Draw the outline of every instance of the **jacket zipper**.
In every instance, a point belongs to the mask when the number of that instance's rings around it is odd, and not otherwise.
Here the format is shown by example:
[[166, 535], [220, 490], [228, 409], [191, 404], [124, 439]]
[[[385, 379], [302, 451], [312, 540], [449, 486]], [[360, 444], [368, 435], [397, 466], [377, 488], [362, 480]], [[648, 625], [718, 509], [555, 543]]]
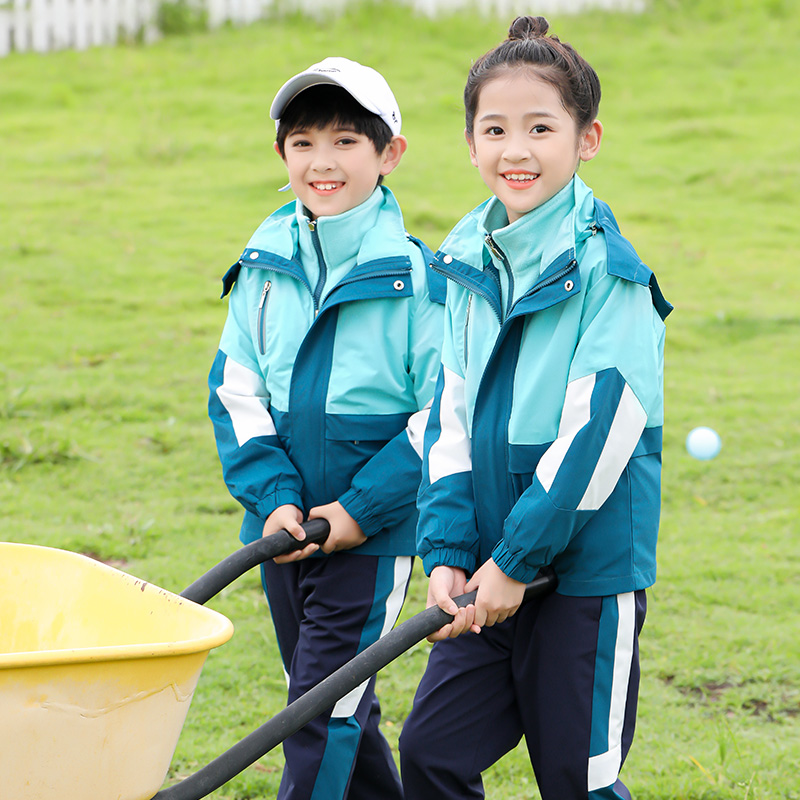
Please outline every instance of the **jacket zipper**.
[[[446, 277], [449, 280], [467, 290], [471, 293], [477, 293], [483, 297], [488, 301], [492, 299], [490, 296], [476, 288], [476, 284], [472, 284], [453, 273], [440, 267], [435, 263], [432, 265], [435, 270]], [[499, 323], [502, 324], [502, 317], [495, 306], [490, 302], [493, 311], [494, 311]]]
[[318, 233], [316, 220], [309, 220], [308, 225], [312, 238], [313, 245], [318, 258], [319, 274], [316, 286], [313, 292], [313, 297], [315, 312], [315, 317], [319, 310], [320, 302], [322, 293], [327, 276], [327, 266], [324, 258]]
[[532, 290], [525, 295], [525, 297], [529, 296], [539, 290], [559, 281], [560, 280], [572, 271], [577, 264], [577, 260], [572, 259], [567, 265], [558, 272], [546, 280], [535, 285]]
[[485, 243], [491, 252], [503, 265], [507, 275], [509, 283], [508, 294], [505, 313], [506, 317], [510, 312], [513, 304], [514, 290], [514, 277], [509, 263], [504, 253], [497, 244], [490, 233], [485, 235]]
[[272, 284], [270, 280], [266, 280], [263, 287], [258, 307], [258, 313], [257, 324], [259, 348], [261, 355], [265, 355], [266, 350], [265, 343], [265, 338], [266, 312], [269, 298], [269, 294]]
[[367, 273], [343, 279], [337, 284], [335, 288], [368, 279], [379, 277], [402, 276], [411, 274], [411, 268], [396, 268]]

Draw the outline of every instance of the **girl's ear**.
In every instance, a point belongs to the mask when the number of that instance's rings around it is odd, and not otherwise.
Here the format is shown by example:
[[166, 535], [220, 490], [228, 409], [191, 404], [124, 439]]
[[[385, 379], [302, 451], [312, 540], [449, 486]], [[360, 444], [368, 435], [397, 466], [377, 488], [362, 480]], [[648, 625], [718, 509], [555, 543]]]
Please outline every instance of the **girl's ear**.
[[594, 158], [599, 150], [603, 132], [603, 127], [601, 122], [596, 119], [591, 124], [588, 130], [579, 138], [579, 154], [580, 160], [585, 162]]
[[474, 140], [467, 129], [465, 127], [464, 135], [469, 147], [470, 157], [471, 163], [474, 165], [472, 166], [479, 167], [475, 148], [474, 144]]
[[382, 163], [379, 172], [380, 175], [387, 176], [396, 168], [400, 161], [408, 146], [406, 137], [399, 135], [394, 135], [382, 155]]

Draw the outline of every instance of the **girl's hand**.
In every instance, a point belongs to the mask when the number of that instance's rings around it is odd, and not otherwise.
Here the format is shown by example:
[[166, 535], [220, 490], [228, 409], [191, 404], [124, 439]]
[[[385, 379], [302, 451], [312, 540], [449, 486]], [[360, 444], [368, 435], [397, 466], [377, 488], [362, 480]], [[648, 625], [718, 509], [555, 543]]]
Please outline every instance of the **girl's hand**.
[[477, 594], [475, 606], [475, 625], [479, 628], [483, 626], [492, 626], [497, 623], [501, 623], [515, 614], [524, 599], [525, 584], [509, 577], [497, 566], [493, 560], [489, 559], [475, 573], [466, 586], [466, 591], [477, 589]]
[[459, 608], [451, 598], [465, 593], [466, 575], [463, 570], [446, 566], [440, 566], [433, 569], [429, 580], [427, 600], [427, 607], [438, 606], [454, 617], [453, 621], [426, 638], [432, 643], [448, 638], [454, 638], [469, 630], [478, 633], [479, 629], [474, 624], [475, 606], [471, 604], [463, 608]]
[[312, 508], [309, 513], [309, 519], [322, 518], [326, 519], [330, 526], [330, 533], [321, 546], [322, 551], [329, 554], [334, 552], [353, 548], [365, 542], [367, 538], [357, 522], [344, 508], [337, 500], [336, 502]]
[[[270, 515], [266, 521], [261, 536], [268, 536], [284, 529], [297, 540], [302, 541], [306, 535], [301, 525], [303, 518], [301, 510], [291, 503], [277, 507]], [[275, 563], [281, 564], [303, 559], [320, 548], [318, 544], [313, 543], [300, 550], [291, 552], [274, 558]]]

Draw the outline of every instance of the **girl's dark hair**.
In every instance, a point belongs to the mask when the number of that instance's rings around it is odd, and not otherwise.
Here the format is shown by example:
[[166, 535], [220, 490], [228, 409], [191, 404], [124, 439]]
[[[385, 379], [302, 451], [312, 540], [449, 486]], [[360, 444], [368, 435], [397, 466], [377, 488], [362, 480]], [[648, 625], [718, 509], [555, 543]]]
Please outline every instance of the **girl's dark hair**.
[[484, 84], [510, 69], [530, 66], [538, 77], [554, 86], [558, 91], [565, 108], [573, 118], [580, 133], [586, 131], [597, 115], [601, 93], [599, 78], [593, 68], [566, 42], [562, 42], [555, 36], [546, 36], [550, 25], [544, 17], [521, 16], [516, 18], [510, 26], [507, 39], [477, 60], [470, 69], [464, 93], [467, 134], [472, 136], [480, 92]]
[[378, 116], [365, 108], [343, 88], [327, 84], [319, 84], [303, 90], [291, 100], [284, 110], [280, 119], [276, 139], [281, 156], [285, 156], [285, 142], [288, 135], [297, 130], [322, 129], [331, 124], [344, 126], [370, 139], [379, 154], [383, 152], [392, 139], [392, 133], [388, 125]]

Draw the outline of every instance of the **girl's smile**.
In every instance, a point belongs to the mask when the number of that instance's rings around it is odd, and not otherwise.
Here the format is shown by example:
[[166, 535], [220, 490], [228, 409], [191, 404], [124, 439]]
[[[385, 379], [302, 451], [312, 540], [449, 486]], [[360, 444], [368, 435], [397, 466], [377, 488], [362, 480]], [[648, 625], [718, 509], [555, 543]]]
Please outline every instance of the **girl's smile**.
[[510, 222], [514, 222], [552, 197], [572, 179], [579, 161], [592, 159], [599, 148], [603, 128], [598, 121], [593, 122], [585, 133], [578, 133], [575, 122], [564, 106], [558, 90], [540, 77], [531, 68], [506, 72], [484, 84], [480, 92], [472, 137], [467, 134], [472, 162], [478, 169], [485, 183], [505, 206]]

